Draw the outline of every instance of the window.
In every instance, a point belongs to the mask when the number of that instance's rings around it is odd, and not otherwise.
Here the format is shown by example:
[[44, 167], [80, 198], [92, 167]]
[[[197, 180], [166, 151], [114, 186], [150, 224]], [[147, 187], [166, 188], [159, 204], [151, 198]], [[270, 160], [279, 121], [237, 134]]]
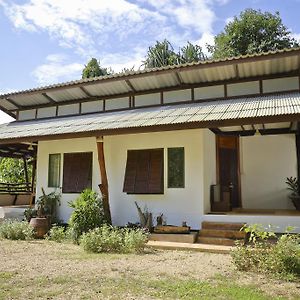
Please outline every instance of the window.
[[163, 172], [163, 157], [164, 153], [163, 149], [151, 149], [149, 150], [129, 150], [127, 153], [127, 161], [125, 174], [123, 191], [129, 194], [163, 194], [164, 189]]
[[93, 160], [91, 151], [86, 153], [68, 153], [64, 154], [63, 173], [63, 186], [62, 193], [81, 193], [84, 189], [92, 187], [92, 168]]
[[184, 148], [182, 147], [180, 148], [168, 148], [168, 188], [183, 188], [185, 187], [184, 160]]
[[54, 187], [56, 188], [60, 186], [61, 160], [61, 155], [59, 154], [51, 154], [49, 155], [48, 172], [48, 187]]

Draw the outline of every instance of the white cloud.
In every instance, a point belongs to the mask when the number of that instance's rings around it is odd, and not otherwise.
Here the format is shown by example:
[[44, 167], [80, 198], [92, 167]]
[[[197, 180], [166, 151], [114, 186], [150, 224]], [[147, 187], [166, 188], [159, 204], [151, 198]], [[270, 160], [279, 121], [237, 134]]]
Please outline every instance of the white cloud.
[[234, 20], [234, 17], [229, 17], [225, 19], [225, 23], [226, 25], [230, 23]]
[[36, 80], [40, 85], [45, 85], [55, 83], [62, 81], [74, 80], [75, 79], [80, 79], [82, 70], [84, 66], [79, 63], [68, 63], [66, 55], [56, 54], [52, 54], [46, 57], [46, 63], [39, 66], [32, 72], [32, 74]]
[[300, 42], [300, 33], [292, 33], [291, 36], [299, 42]]
[[[100, 0], [31, 0], [24, 4], [8, 3], [0, 2], [8, 16], [16, 28], [31, 31], [36, 31], [40, 30], [49, 33], [51, 37], [58, 39], [61, 46], [74, 48], [80, 53], [88, 52], [92, 54], [95, 49], [95, 40], [101, 40], [103, 36], [108, 33], [113, 33], [123, 38], [136, 31], [142, 29], [140, 27], [150, 23], [149, 20], [162, 21], [164, 18], [157, 13], [148, 11], [140, 7], [125, 0], [116, 0], [112, 1]], [[99, 39], [92, 37], [96, 33], [99, 37]]]
[[214, 45], [214, 35], [209, 33], [204, 33], [201, 37], [199, 41], [195, 42], [202, 47], [203, 52], [204, 52], [207, 56], [209, 53], [207, 49], [207, 45]]

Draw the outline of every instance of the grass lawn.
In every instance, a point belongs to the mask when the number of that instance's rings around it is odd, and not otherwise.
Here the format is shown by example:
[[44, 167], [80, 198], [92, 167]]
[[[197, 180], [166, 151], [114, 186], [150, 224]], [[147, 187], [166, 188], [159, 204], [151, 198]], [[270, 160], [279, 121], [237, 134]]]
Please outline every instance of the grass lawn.
[[300, 283], [285, 282], [264, 277], [260, 275], [237, 272], [233, 266], [229, 255], [176, 251], [156, 251], [152, 250], [142, 255], [86, 254], [78, 246], [70, 244], [60, 244], [44, 241], [0, 241], [0, 299], [141, 299], [251, 299], [255, 300], [272, 299], [300, 299]]

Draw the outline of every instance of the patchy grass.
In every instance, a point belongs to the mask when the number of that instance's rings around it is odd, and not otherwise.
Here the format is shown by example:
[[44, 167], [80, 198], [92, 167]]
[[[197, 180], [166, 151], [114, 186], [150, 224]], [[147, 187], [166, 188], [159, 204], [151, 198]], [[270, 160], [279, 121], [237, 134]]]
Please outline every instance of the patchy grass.
[[80, 247], [70, 244], [60, 244], [43, 241], [1, 241], [0, 248], [0, 299], [123, 299], [246, 299], [260, 300], [269, 299], [300, 299], [300, 283], [284, 282], [267, 278], [260, 275], [237, 272], [233, 266], [229, 255], [168, 251], [149, 251], [142, 255], [129, 254], [125, 255], [115, 254], [86, 254]]

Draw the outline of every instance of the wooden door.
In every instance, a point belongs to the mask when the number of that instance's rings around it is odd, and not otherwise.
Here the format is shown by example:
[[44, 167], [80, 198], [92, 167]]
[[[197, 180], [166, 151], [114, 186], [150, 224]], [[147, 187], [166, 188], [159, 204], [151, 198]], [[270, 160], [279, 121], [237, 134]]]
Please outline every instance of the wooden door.
[[241, 206], [240, 195], [240, 183], [239, 160], [239, 138], [235, 136], [217, 136], [217, 155], [218, 177], [218, 182], [220, 185], [221, 197], [221, 201], [225, 199], [225, 195], [230, 195], [230, 200], [231, 208], [236, 208]]

